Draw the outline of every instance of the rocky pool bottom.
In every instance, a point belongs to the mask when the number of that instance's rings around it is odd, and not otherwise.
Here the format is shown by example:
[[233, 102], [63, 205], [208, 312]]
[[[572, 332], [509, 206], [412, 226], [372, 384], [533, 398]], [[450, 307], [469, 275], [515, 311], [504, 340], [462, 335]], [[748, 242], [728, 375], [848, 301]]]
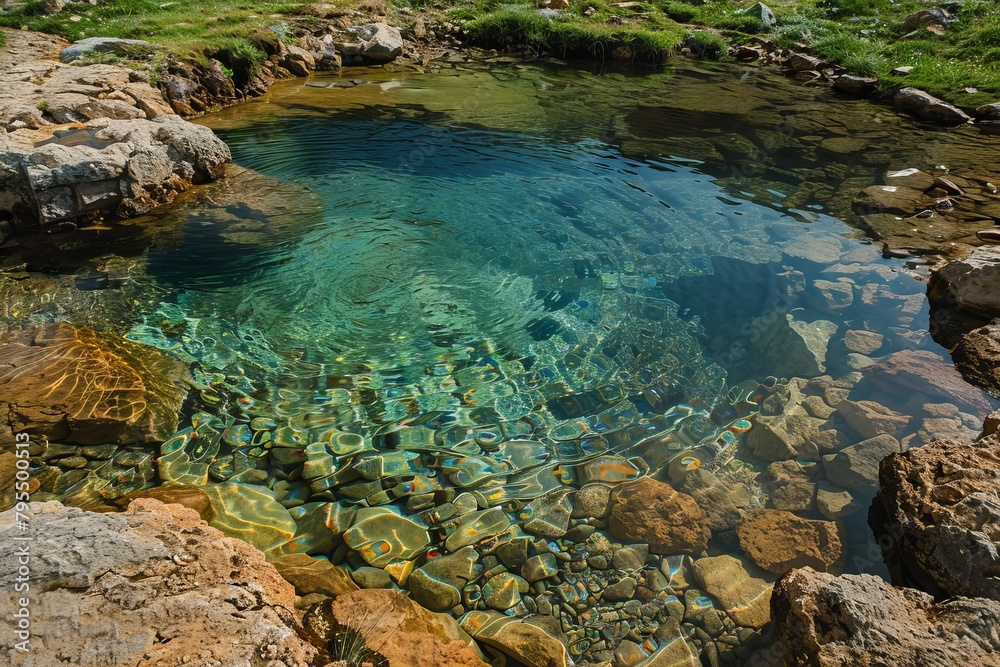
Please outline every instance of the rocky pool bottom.
[[[866, 523], [882, 457], [943, 437], [976, 438], [991, 403], [959, 376], [930, 336], [922, 268], [883, 255], [836, 217], [834, 174], [844, 189], [917, 164], [932, 182], [939, 151], [961, 157], [973, 151], [974, 139], [960, 134], [930, 147], [909, 148], [880, 128], [881, 144], [859, 156], [842, 148], [872, 127], [871, 111], [825, 99], [808, 128], [761, 158], [758, 151], [792, 93], [780, 80], [737, 84], [729, 71], [633, 79], [526, 68], [367, 83], [350, 89], [304, 88], [216, 117], [240, 162], [263, 173], [242, 172], [184, 197], [178, 208], [119, 231], [121, 257], [97, 256], [77, 273], [41, 274], [39, 255], [2, 274], [7, 334], [0, 352], [2, 393], [13, 431], [32, 431], [34, 498], [107, 511], [146, 494], [194, 506], [218, 528], [259, 548], [295, 588], [308, 625], [321, 632], [328, 597], [360, 588], [401, 588], [426, 609], [450, 613], [479, 645], [525, 664], [766, 664], [778, 660], [770, 614], [771, 584], [790, 568], [885, 574], [881, 551]], [[761, 169], [736, 178], [721, 153], [741, 144], [706, 108], [704, 77], [712, 83], [716, 109], [728, 102]], [[559, 114], [558, 104], [590, 97], [585, 113]], [[292, 130], [264, 122], [275, 109], [294, 118]], [[530, 216], [505, 216], [501, 205], [536, 208]], [[922, 141], [937, 134], [896, 118]], [[80, 231], [55, 243], [87, 247]], [[465, 231], [476, 204], [490, 212]], [[362, 112], [326, 118], [329, 105]], [[187, 396], [170, 380], [189, 372]]]

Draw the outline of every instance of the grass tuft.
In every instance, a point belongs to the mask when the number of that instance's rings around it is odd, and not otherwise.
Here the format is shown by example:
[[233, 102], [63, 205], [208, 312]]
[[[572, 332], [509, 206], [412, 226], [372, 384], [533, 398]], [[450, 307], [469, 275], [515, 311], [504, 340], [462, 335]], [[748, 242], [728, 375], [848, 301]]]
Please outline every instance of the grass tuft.
[[216, 47], [208, 51], [207, 55], [221, 62], [231, 76], [235, 85], [239, 88], [243, 88], [257, 75], [267, 58], [264, 52], [245, 38], [227, 38], [220, 41]]
[[713, 60], [721, 60], [727, 56], [728, 49], [726, 41], [718, 35], [712, 32], [704, 30], [700, 30], [689, 33], [685, 41], [685, 45], [691, 49], [693, 55], [698, 58]]
[[586, 23], [571, 15], [558, 19], [551, 19], [528, 7], [508, 6], [467, 22], [464, 27], [474, 39], [487, 46], [526, 45], [541, 51], [547, 51], [563, 57], [591, 57], [601, 60], [626, 57], [633, 60], [648, 62], [658, 62], [669, 56], [680, 43], [683, 35], [679, 29], [648, 30], [631, 26], [616, 26]]

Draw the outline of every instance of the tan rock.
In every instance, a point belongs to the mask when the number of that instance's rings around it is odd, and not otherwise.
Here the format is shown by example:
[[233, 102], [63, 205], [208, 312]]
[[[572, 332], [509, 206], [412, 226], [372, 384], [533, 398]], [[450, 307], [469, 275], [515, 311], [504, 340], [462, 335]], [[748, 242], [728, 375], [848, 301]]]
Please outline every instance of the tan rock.
[[464, 615], [461, 621], [463, 629], [479, 641], [494, 647], [529, 667], [568, 667], [573, 664], [564, 645], [566, 640], [559, 628], [558, 623], [553, 617], [537, 617], [525, 620], [506, 616], [497, 612], [472, 611]]
[[989, 391], [995, 395], [1000, 394], [1000, 325], [994, 322], [963, 335], [952, 354], [955, 364], [966, 380]]
[[823, 571], [836, 571], [842, 568], [844, 558], [843, 545], [838, 526], [834, 522], [804, 519], [790, 512], [777, 510], [761, 510], [742, 524], [737, 530], [740, 546], [746, 555], [757, 565], [763, 569], [779, 574], [798, 567], [811, 567]]
[[844, 343], [846, 348], [851, 351], [866, 355], [870, 355], [878, 351], [884, 343], [884, 336], [877, 333], [865, 330], [848, 330], [844, 335]]
[[736, 624], [745, 627], [760, 628], [770, 621], [770, 610], [771, 586], [762, 579], [751, 577], [738, 559], [728, 555], [696, 559], [691, 570], [700, 587], [719, 602]]
[[742, 513], [733, 501], [731, 491], [728, 485], [719, 480], [714, 474], [702, 468], [698, 468], [688, 472], [678, 490], [691, 496], [705, 512], [708, 517], [709, 525], [712, 530], [731, 530], [742, 521]]
[[783, 649], [784, 664], [821, 667], [870, 666], [922, 666], [997, 665], [996, 629], [1000, 624], [1000, 603], [983, 599], [956, 598], [936, 605], [931, 596], [921, 591], [895, 588], [879, 577], [871, 575], [845, 575], [836, 577], [806, 569], [791, 572], [776, 583], [772, 603], [775, 621], [775, 633]]
[[613, 506], [609, 522], [610, 533], [616, 538], [625, 542], [647, 542], [651, 552], [660, 554], [699, 553], [705, 550], [711, 535], [708, 516], [691, 496], [677, 491], [668, 484], [647, 477], [637, 481], [619, 486], [612, 495]]
[[172, 108], [163, 97], [162, 93], [157, 89], [144, 82], [133, 82], [121, 87], [122, 92], [134, 99], [134, 105], [144, 112], [149, 119], [156, 118], [160, 116], [174, 113]]
[[286, 554], [271, 561], [283, 578], [294, 586], [297, 595], [304, 596], [316, 593], [331, 597], [359, 590], [359, 586], [353, 581], [347, 571], [321, 558], [317, 558], [304, 554]]
[[747, 435], [747, 444], [752, 447], [754, 456], [765, 460], [778, 461], [796, 458], [810, 458], [807, 453], [810, 443], [815, 443], [820, 427], [824, 425], [824, 420], [810, 416], [801, 405], [791, 405], [781, 415], [769, 416], [757, 416], [753, 427]]
[[832, 521], [843, 518], [860, 510], [864, 507], [860, 502], [856, 501], [850, 492], [823, 481], [818, 483], [816, 491], [816, 505], [822, 515]]
[[21, 432], [77, 444], [135, 443], [155, 443], [164, 441], [176, 431], [178, 414], [186, 391], [183, 385], [186, 371], [182, 363], [152, 348], [135, 344], [85, 328], [63, 323], [49, 323], [7, 338], [0, 347], [0, 445], [14, 444], [14, 433]]
[[[54, 503], [32, 504], [33, 549], [46, 557], [32, 560], [31, 632], [30, 657], [34, 665], [88, 664], [112, 667], [155, 667], [188, 663], [229, 667], [254, 664], [306, 665], [314, 662], [317, 650], [302, 638], [293, 612], [294, 591], [259, 552], [244, 542], [227, 538], [201, 520], [196, 512], [176, 504], [165, 505], [154, 499], [139, 499], [123, 513], [92, 513]], [[12, 580], [17, 564], [14, 536], [18, 534], [12, 510], [0, 515], [0, 569], [4, 578]], [[6, 586], [0, 593], [0, 606], [15, 610], [14, 590]]]
[[856, 401], [846, 400], [837, 405], [837, 411], [851, 428], [863, 438], [873, 438], [879, 435], [886, 434], [898, 437], [906, 428], [910, 421], [910, 417], [894, 411], [873, 401]]
[[132, 492], [109, 501], [114, 505], [125, 510], [133, 501], [142, 498], [149, 498], [157, 500], [165, 504], [176, 504], [195, 510], [204, 521], [211, 522], [215, 515], [214, 509], [208, 496], [202, 488], [185, 485], [173, 485], [153, 487]]
[[364, 589], [341, 595], [310, 608], [303, 621], [308, 630], [322, 642], [329, 642], [335, 634], [349, 628], [359, 631], [364, 638], [367, 647], [383, 655], [392, 667], [488, 667], [470, 640], [451, 616], [427, 611], [411, 600], [401, 591], [382, 589]]
[[996, 496], [1000, 485], [1000, 438], [994, 434], [974, 443], [951, 439], [941, 439], [901, 454], [893, 454], [882, 462], [879, 475], [880, 491], [873, 505], [872, 527], [892, 539], [893, 553], [902, 560], [913, 582], [944, 597], [958, 595], [987, 597], [1000, 601], [1000, 582], [996, 575], [1000, 568], [997, 544], [1000, 540], [1000, 502]]

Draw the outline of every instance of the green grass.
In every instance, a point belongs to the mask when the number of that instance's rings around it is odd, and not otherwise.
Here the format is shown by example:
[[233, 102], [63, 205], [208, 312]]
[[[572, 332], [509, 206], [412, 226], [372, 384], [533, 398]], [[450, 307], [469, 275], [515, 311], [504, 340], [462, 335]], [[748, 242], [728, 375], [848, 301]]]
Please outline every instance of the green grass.
[[244, 37], [229, 37], [221, 40], [218, 44], [208, 48], [206, 54], [220, 61], [223, 65], [226, 72], [230, 74], [236, 86], [242, 89], [257, 74], [266, 60], [266, 53]]
[[[902, 41], [902, 21], [908, 14], [930, 6], [922, 0], [773, 0], [767, 3], [777, 16], [777, 25], [769, 30], [754, 18], [737, 13], [753, 0], [639, 0], [624, 7], [614, 0], [573, 0], [556, 20], [540, 16], [532, 4], [508, 4], [510, 0], [390, 0], [389, 11], [406, 7], [418, 8], [459, 21], [477, 43], [499, 49], [515, 43], [563, 57], [660, 61], [685, 43], [700, 57], [723, 57], [720, 35], [732, 43], [743, 43], [760, 34], [787, 48], [806, 49], [857, 74], [879, 77], [882, 89], [909, 84], [966, 107], [1000, 99], [1000, 3], [996, 0], [964, 0], [956, 21], [942, 36], [923, 31], [914, 39]], [[108, 0], [103, 4], [74, 3], [55, 17], [41, 16], [37, 0], [0, 15], [0, 25], [54, 33], [71, 40], [94, 35], [145, 39], [168, 47], [167, 53], [188, 55], [196, 60], [212, 55], [222, 61], [238, 83], [253, 76], [269, 46], [254, 35], [299, 12], [305, 3], [270, 0], [173, 0]], [[332, 0], [330, 12], [341, 14], [386, 0]], [[907, 77], [891, 77], [891, 70], [907, 64], [914, 68]], [[409, 20], [401, 14], [396, 17], [401, 24]], [[68, 20], [75, 13], [80, 21]]]
[[519, 6], [504, 6], [464, 23], [472, 37], [484, 45], [500, 47], [510, 44], [520, 44], [565, 57], [591, 57], [602, 60], [612, 58], [626, 58], [645, 62], [661, 60], [669, 56], [681, 42], [684, 35], [679, 26], [650, 29], [627, 25], [608, 25], [586, 20], [569, 12], [564, 19], [551, 19], [541, 15], [532, 8]]
[[[967, 0], [957, 15], [958, 21], [949, 25], [942, 36], [922, 29], [915, 38], [903, 40], [902, 22], [908, 14], [932, 6], [912, 0], [818, 0], [815, 4], [801, 8], [793, 14], [781, 17], [776, 32], [780, 44], [786, 46], [804, 42], [818, 55], [857, 74], [879, 77], [882, 90], [904, 85], [917, 87], [961, 106], [971, 107], [1000, 99], [1000, 4], [990, 0]], [[914, 68], [906, 77], [889, 75], [892, 69], [910, 65]], [[978, 89], [971, 93], [966, 89]]]
[[712, 32], [704, 30], [698, 30], [689, 34], [685, 42], [695, 57], [713, 60], [719, 60], [726, 57], [728, 48], [725, 40], [718, 35]]
[[6, 33], [2, 32], [0, 32], [0, 48], [5, 47], [7, 38]]
[[[166, 46], [170, 52], [180, 54], [204, 54], [226, 48], [237, 54], [236, 60], [252, 68], [260, 57], [248, 54], [245, 49], [250, 44], [237, 44], [227, 40], [244, 40], [251, 31], [265, 29], [270, 25], [281, 22], [283, 17], [295, 14], [305, 4], [262, 0], [175, 0], [171, 2], [156, 2], [148, 0], [109, 0], [103, 4], [93, 6], [86, 3], [74, 3], [53, 17], [41, 16], [37, 2], [29, 2], [16, 10], [0, 15], [0, 25], [17, 28], [21, 27], [59, 35], [71, 41], [95, 36], [142, 39]], [[72, 15], [80, 16], [80, 21], [70, 21]], [[235, 72], [238, 68], [226, 63]]]

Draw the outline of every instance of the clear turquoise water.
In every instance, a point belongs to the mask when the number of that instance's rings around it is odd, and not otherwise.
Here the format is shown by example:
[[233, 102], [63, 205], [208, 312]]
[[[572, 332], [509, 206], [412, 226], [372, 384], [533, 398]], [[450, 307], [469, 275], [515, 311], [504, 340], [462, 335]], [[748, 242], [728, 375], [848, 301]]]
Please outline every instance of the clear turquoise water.
[[748, 291], [753, 299], [773, 288], [783, 255], [779, 244], [789, 234], [838, 238], [849, 230], [834, 218], [807, 210], [790, 215], [731, 195], [687, 159], [634, 160], [595, 140], [564, 142], [541, 136], [485, 131], [436, 122], [286, 117], [278, 128], [269, 123], [223, 133], [239, 164], [311, 190], [323, 204], [319, 218], [285, 230], [274, 244], [259, 246], [228, 243], [218, 225], [201, 225], [193, 214], [181, 248], [149, 254], [149, 274], [173, 289], [177, 306], [198, 321], [198, 334], [220, 336], [231, 327], [249, 344], [250, 358], [272, 369], [303, 368], [303, 361], [345, 371], [361, 363], [386, 375], [414, 381], [443, 359], [473, 361], [487, 353], [538, 367], [554, 366], [572, 349], [591, 360], [574, 374], [561, 373], [575, 390], [611, 382], [636, 390], [639, 376], [656, 376], [683, 386], [684, 397], [712, 399], [721, 391], [725, 371], [702, 351], [698, 308], [720, 294], [676, 294], [676, 280], [713, 274], [712, 259], [729, 258], [764, 266], [753, 278], [760, 284], [716, 285], [712, 290]]

